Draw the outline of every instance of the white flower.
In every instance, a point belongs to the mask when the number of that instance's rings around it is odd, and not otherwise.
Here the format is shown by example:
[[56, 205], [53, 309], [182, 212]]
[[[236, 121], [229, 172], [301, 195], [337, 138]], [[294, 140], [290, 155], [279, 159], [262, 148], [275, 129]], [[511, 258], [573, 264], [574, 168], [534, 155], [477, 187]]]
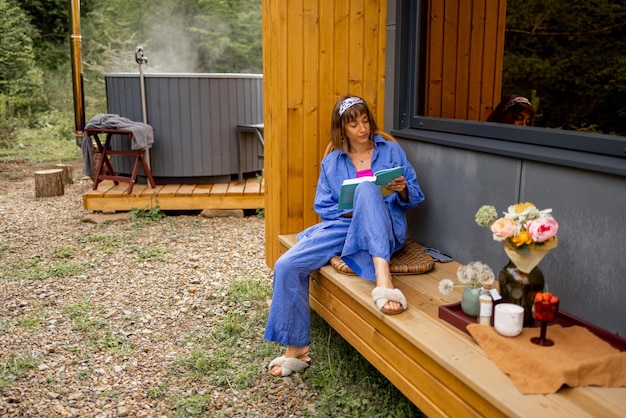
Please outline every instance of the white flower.
[[444, 279], [440, 281], [439, 286], [439, 291], [443, 294], [450, 294], [452, 291], [454, 287], [454, 283], [452, 280], [448, 279]]
[[487, 265], [478, 261], [474, 261], [464, 266], [460, 266], [457, 272], [457, 277], [460, 282], [469, 286], [470, 287], [480, 287], [484, 281], [493, 282], [495, 278], [495, 276], [492, 269]]
[[451, 293], [454, 287], [474, 287], [472, 288], [481, 287], [484, 282], [493, 283], [495, 279], [495, 276], [492, 269], [487, 265], [477, 261], [459, 267], [457, 271], [457, 277], [461, 285], [455, 285], [451, 279], [443, 279], [440, 281], [438, 286], [440, 293], [445, 294]]

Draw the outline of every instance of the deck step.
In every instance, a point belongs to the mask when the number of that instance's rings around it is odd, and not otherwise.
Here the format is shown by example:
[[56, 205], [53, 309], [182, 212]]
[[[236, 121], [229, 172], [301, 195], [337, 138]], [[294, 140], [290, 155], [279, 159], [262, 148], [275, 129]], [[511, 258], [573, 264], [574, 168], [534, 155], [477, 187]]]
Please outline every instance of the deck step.
[[128, 211], [132, 209], [151, 209], [158, 206], [161, 210], [193, 210], [216, 209], [262, 209], [265, 205], [265, 196], [263, 183], [257, 178], [247, 178], [241, 183], [234, 181], [227, 183], [201, 184], [174, 184], [158, 185], [154, 189], [145, 184], [136, 184], [133, 188], [132, 193], [128, 194], [128, 185], [123, 183], [115, 185], [113, 181], [106, 180], [99, 184], [97, 190], [91, 190], [83, 194], [83, 209], [94, 211]]

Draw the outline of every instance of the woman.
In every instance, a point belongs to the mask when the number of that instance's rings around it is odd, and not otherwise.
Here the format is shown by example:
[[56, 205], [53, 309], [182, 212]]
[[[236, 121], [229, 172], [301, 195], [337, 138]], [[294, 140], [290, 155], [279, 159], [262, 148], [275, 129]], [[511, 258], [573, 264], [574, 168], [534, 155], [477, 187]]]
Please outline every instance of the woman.
[[[310, 330], [309, 277], [311, 272], [325, 265], [332, 257], [340, 254], [344, 262], [358, 275], [376, 283], [372, 295], [377, 308], [385, 314], [399, 314], [407, 308], [406, 299], [400, 290], [394, 288], [389, 268], [389, 262], [392, 254], [402, 248], [406, 240], [407, 228], [405, 212], [415, 207], [424, 200], [415, 172], [401, 147], [394, 141], [388, 141], [378, 134], [376, 122], [365, 101], [360, 97], [345, 95], [338, 100], [333, 110], [331, 124], [331, 145], [333, 150], [323, 159], [315, 197], [314, 209], [323, 221], [297, 234], [298, 242], [277, 260], [274, 267], [274, 292], [264, 339], [287, 345], [285, 355], [274, 359], [269, 366], [270, 374], [277, 376], [286, 376], [309, 367]], [[343, 180], [372, 175], [377, 170], [404, 166], [403, 174], [387, 184], [385, 194], [372, 182], [359, 183], [355, 192], [353, 209], [341, 210], [337, 206]]]
[[487, 122], [492, 122], [525, 126], [530, 126], [535, 115], [535, 111], [530, 101], [526, 97], [515, 95], [511, 95], [502, 99], [502, 100], [487, 119]]

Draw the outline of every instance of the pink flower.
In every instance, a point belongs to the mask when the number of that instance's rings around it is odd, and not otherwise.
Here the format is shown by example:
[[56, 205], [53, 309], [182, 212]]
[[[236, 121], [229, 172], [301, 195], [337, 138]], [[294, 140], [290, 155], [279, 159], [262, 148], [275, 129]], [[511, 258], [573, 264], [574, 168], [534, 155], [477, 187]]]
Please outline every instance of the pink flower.
[[493, 233], [493, 239], [497, 241], [503, 241], [510, 237], [512, 237], [514, 232], [515, 224], [512, 219], [506, 218], [500, 218], [493, 222], [490, 228]]
[[541, 243], [546, 241], [556, 236], [558, 229], [558, 224], [556, 220], [552, 218], [540, 218], [532, 221], [528, 223], [526, 227], [532, 238], [536, 242]]

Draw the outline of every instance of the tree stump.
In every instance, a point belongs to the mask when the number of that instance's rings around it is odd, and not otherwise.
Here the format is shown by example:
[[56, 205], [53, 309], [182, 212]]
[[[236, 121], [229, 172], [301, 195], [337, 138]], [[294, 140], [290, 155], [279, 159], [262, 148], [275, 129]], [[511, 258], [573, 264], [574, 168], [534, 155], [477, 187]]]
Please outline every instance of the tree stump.
[[68, 164], [57, 164], [54, 166], [58, 169], [62, 169], [63, 170], [62, 175], [62, 179], [63, 185], [64, 187], [70, 184], [74, 184], [73, 175], [73, 169], [72, 165]]
[[63, 169], [49, 169], [47, 170], [35, 171], [35, 189], [36, 197], [42, 197], [61, 196], [64, 194], [63, 175]]

